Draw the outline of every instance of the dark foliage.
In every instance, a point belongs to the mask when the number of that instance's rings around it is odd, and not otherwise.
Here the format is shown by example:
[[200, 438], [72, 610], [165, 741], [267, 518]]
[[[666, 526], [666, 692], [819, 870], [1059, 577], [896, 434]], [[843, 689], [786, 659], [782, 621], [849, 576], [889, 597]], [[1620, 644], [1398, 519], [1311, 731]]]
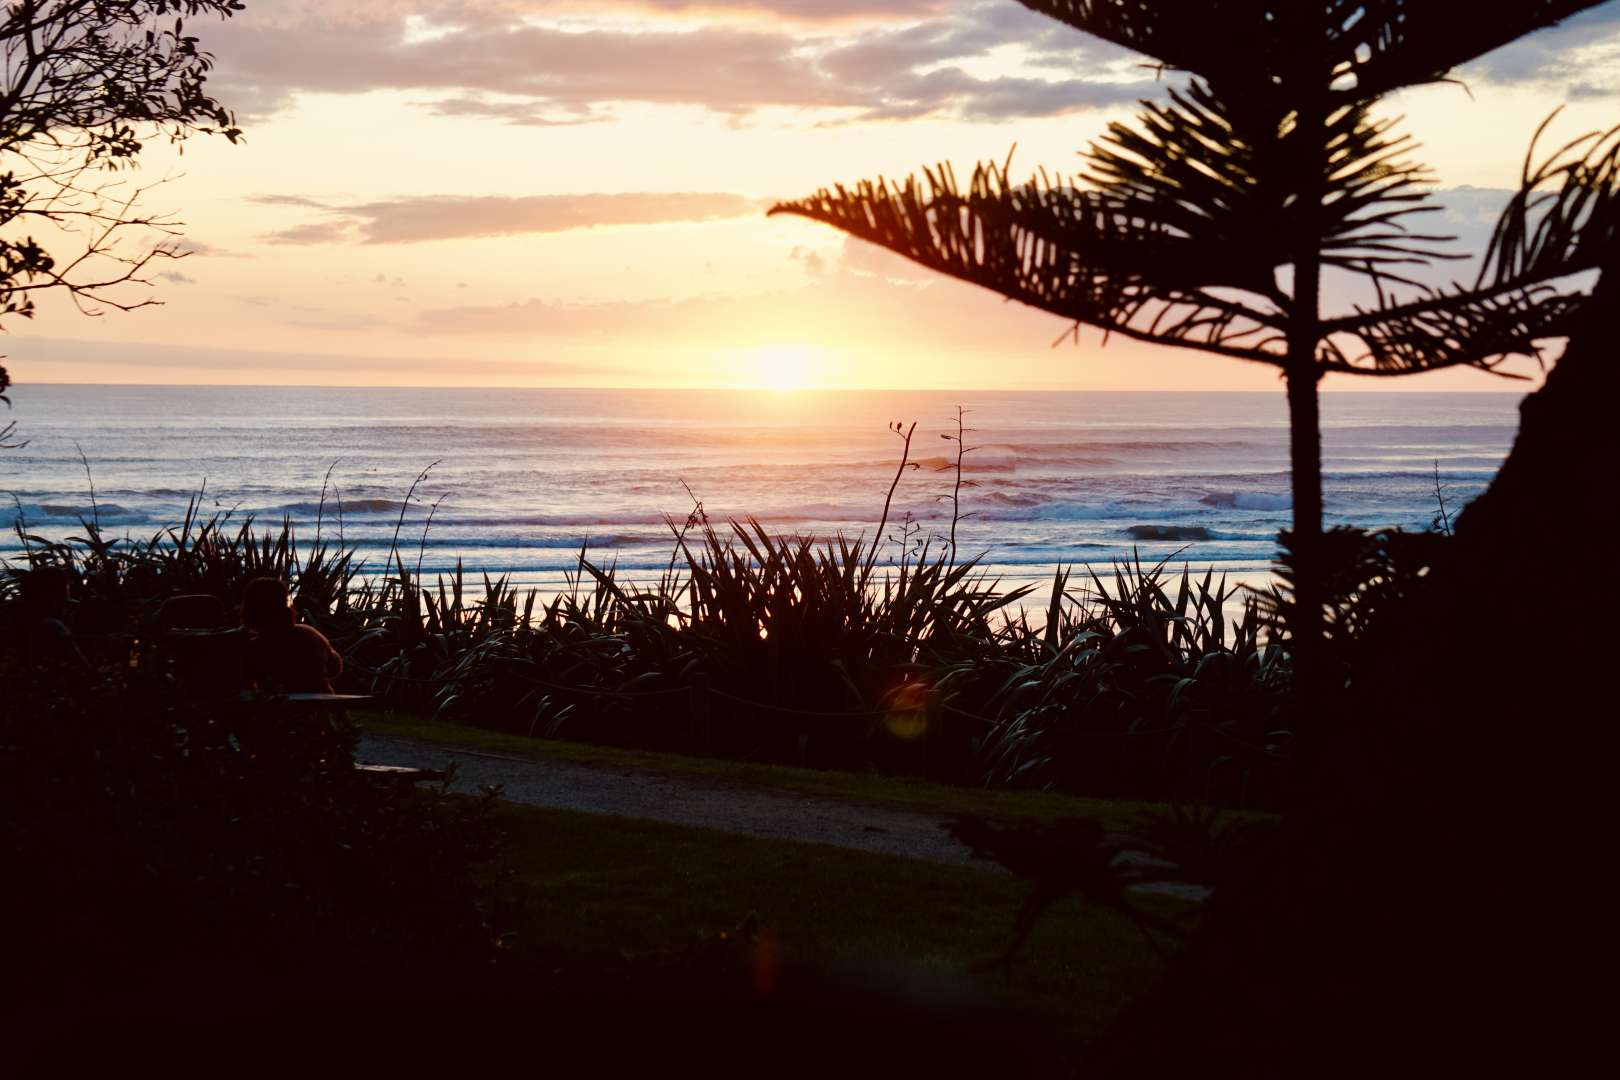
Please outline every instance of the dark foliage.
[[0, 670], [0, 821], [4, 822], [5, 881], [0, 916], [7, 940], [7, 991], [24, 1011], [209, 1009], [241, 1010], [247, 1002], [325, 994], [396, 977], [434, 977], [483, 971], [495, 955], [489, 902], [473, 871], [493, 854], [495, 840], [481, 803], [434, 793], [409, 797], [367, 781], [352, 768], [352, 730], [330, 718], [294, 713], [271, 702], [205, 707], [182, 700], [150, 655], [138, 670]]
[[[387, 576], [362, 575], [352, 553], [296, 543], [289, 525], [273, 532], [188, 518], [145, 541], [108, 538], [89, 521], [78, 540], [55, 544], [24, 532], [29, 565], [66, 567], [75, 582], [74, 630], [92, 659], [128, 660], [131, 640], [155, 638], [158, 607], [175, 593], [208, 593], [234, 612], [246, 580], [266, 574], [294, 582], [296, 607], [347, 657], [343, 689], [376, 694], [397, 708], [524, 734], [830, 767], [876, 768], [952, 781], [1044, 786], [1123, 796], [1212, 798], [1236, 803], [1273, 802], [1288, 746], [1282, 711], [1291, 678], [1287, 642], [1222, 581], [1135, 563], [1079, 586], [1065, 570], [1052, 581], [1043, 623], [1023, 613], [1032, 587], [1004, 588], [950, 550], [916, 552], [867, 582], [874, 555], [863, 542], [773, 535], [755, 523], [678, 530], [669, 572], [651, 585], [636, 585], [582, 557], [570, 587], [545, 602], [498, 579], [471, 580], [460, 570], [424, 585], [398, 555]], [[0, 577], [0, 623], [15, 604]]]
[[[1288, 647], [1280, 626], [1264, 622], [1256, 601], [1239, 597], [1211, 572], [1200, 578], [1137, 562], [1115, 566], [1111, 581], [1092, 574], [1089, 585], [1071, 589], [1067, 574], [1057, 575], [1045, 626], [1036, 632], [1027, 627], [998, 654], [977, 656], [948, 668], [939, 680], [971, 708], [995, 719], [982, 744], [989, 779], [999, 783], [1060, 788], [1110, 796], [1211, 799], [1230, 804], [1274, 803], [1291, 740], [1286, 712], [1293, 681]], [[1236, 599], [1242, 614], [1234, 621], [1228, 608]]]
[[[1321, 571], [1326, 585], [1322, 619], [1337, 686], [1351, 681], [1363, 643], [1386, 632], [1428, 593], [1433, 568], [1448, 557], [1447, 537], [1439, 532], [1408, 533], [1398, 530], [1368, 531], [1339, 526], [1324, 533], [1321, 543]], [[1277, 566], [1278, 586], [1262, 595], [1262, 609], [1267, 621], [1286, 626], [1298, 622], [1298, 561], [1290, 531], [1281, 532]]]
[[1612, 618], [1600, 593], [1568, 572], [1570, 507], [1583, 507], [1580, 528], [1597, 537], [1620, 530], [1616, 503], [1593, 490], [1593, 478], [1611, 471], [1616, 339], [1609, 313], [1620, 300], [1620, 261], [1612, 242], [1594, 300], [1543, 388], [1525, 399], [1514, 449], [1490, 488], [1457, 518], [1453, 536], [1430, 539], [1421, 575], [1396, 575], [1368, 606], [1350, 678], [1336, 696], [1297, 802], [1265, 854], [1216, 894], [1206, 921], [1153, 994], [1131, 1010], [1092, 1062], [1092, 1076], [1176, 1075], [1195, 1068], [1267, 1076], [1366, 1073], [1398, 1061], [1406, 1071], [1549, 1074], [1573, 1071], [1603, 1049], [1603, 997], [1592, 994], [1592, 957], [1603, 955], [1610, 931], [1578, 914], [1568, 898], [1602, 891], [1612, 785]]

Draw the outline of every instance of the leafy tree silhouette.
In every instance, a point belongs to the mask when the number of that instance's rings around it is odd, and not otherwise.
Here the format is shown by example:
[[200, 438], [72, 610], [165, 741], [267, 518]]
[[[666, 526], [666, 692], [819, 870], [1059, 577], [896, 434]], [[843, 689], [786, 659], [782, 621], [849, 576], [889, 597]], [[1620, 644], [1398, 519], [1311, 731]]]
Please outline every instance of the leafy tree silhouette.
[[[1597, 266], [1605, 227], [1612, 234], [1620, 141], [1614, 133], [1577, 140], [1525, 175], [1524, 189], [1505, 214], [1476, 281], [1437, 289], [1414, 278], [1414, 269], [1456, 256], [1445, 237], [1409, 228], [1415, 216], [1432, 209], [1426, 168], [1408, 159], [1410, 138], [1370, 111], [1379, 98], [1406, 87], [1442, 81], [1455, 66], [1601, 0], [1528, 0], [1482, 14], [1466, 0], [1211, 0], [1196, 4], [1113, 0], [1019, 0], [1026, 6], [1191, 75], [1164, 103], [1144, 102], [1135, 123], [1116, 123], [1082, 155], [1088, 167], [1079, 176], [1013, 181], [1009, 162], [980, 164], [964, 190], [947, 164], [895, 183], [882, 178], [827, 190], [771, 209], [821, 221], [934, 269], [1110, 334], [1279, 367], [1286, 384], [1291, 426], [1295, 592], [1291, 624], [1305, 688], [1320, 676], [1323, 588], [1319, 381], [1328, 372], [1390, 377], [1464, 364], [1493, 370], [1511, 356], [1539, 357], [1537, 341], [1565, 335], [1588, 290], [1556, 280]], [[1324, 311], [1323, 283], [1334, 275], [1367, 299], [1343, 314]]]
[[[209, 16], [228, 18], [245, 7], [240, 0], [15, 0], [0, 15], [0, 278], [0, 316], [33, 317], [35, 294], [47, 290], [65, 291], [85, 314], [141, 307], [156, 301], [126, 290], [150, 284], [147, 273], [155, 262], [182, 256], [170, 222], [138, 210], [141, 188], [128, 186], [119, 173], [138, 160], [144, 139], [163, 136], [177, 143], [194, 133], [220, 133], [234, 142], [241, 136], [230, 113], [205, 91], [213, 60], [186, 31], [185, 19]], [[160, 235], [156, 244], [122, 242], [131, 231]], [[48, 246], [20, 231], [30, 227], [49, 229]], [[0, 402], [11, 380], [0, 366]]]

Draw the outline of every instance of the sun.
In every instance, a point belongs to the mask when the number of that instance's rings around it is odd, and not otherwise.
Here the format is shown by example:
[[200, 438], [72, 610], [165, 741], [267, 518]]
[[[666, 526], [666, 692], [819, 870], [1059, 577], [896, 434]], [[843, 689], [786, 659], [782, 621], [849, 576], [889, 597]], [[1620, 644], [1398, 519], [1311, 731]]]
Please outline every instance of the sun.
[[776, 344], [750, 351], [747, 361], [751, 369], [749, 373], [752, 382], [759, 387], [779, 391], [790, 391], [802, 389], [807, 385], [811, 373], [813, 350], [806, 346], [793, 344]]

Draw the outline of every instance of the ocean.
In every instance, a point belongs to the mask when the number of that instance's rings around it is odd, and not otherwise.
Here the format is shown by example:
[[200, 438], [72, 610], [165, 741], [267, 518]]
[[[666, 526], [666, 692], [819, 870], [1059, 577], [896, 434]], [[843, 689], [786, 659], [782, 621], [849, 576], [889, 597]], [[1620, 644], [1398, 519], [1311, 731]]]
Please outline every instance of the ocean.
[[[1264, 578], [1290, 514], [1286, 411], [1283, 393], [633, 390], [181, 387], [25, 385], [11, 391], [22, 448], [0, 452], [0, 558], [15, 558], [21, 543], [10, 525], [19, 516], [29, 532], [53, 538], [82, 534], [80, 519], [95, 516], [107, 534], [144, 539], [182, 519], [189, 498], [200, 493], [205, 512], [273, 528], [290, 518], [300, 539], [340, 540], [380, 570], [404, 509], [398, 540], [407, 564], [431, 575], [456, 565], [551, 589], [584, 552], [632, 577], [653, 577], [670, 561], [672, 534], [699, 499], [713, 522], [752, 517], [781, 533], [873, 535], [899, 460], [901, 440], [887, 425], [916, 421], [913, 460], [896, 491], [884, 542], [884, 562], [899, 558], [906, 536], [940, 547], [949, 523], [956, 407], [964, 406], [969, 429], [957, 548], [1009, 583], [1049, 578], [1056, 564], [1105, 567], [1128, 556], [1218, 570], [1240, 581]], [[1452, 514], [1487, 485], [1509, 448], [1517, 426], [1517, 393], [1334, 392], [1323, 395], [1326, 523], [1425, 530], [1437, 516], [1436, 480]], [[1204, 530], [1195, 541], [1143, 539], [1154, 526]]]

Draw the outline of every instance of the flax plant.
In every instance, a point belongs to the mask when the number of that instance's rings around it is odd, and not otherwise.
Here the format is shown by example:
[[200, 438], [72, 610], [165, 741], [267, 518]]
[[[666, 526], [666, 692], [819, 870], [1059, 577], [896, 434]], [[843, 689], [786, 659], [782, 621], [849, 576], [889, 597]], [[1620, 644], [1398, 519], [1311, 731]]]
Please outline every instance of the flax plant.
[[[1232, 594], [1211, 576], [1171, 584], [1163, 567], [1119, 566], [1113, 581], [1078, 590], [1065, 570], [1055, 574], [1040, 622], [1034, 586], [1007, 587], [944, 545], [869, 576], [874, 538], [779, 536], [754, 519], [716, 524], [703, 515], [671, 529], [674, 556], [658, 579], [638, 583], [581, 551], [563, 589], [548, 598], [457, 565], [427, 581], [420, 570], [426, 530], [410, 563], [393, 541], [390, 564], [376, 568], [320, 539], [300, 545], [290, 520], [266, 530], [225, 510], [203, 518], [199, 492], [178, 525], [144, 539], [110, 537], [89, 519], [78, 536], [53, 542], [18, 524], [25, 566], [60, 565], [72, 571], [81, 605], [75, 631], [161, 642], [157, 611], [171, 595], [208, 592], [232, 609], [250, 578], [274, 575], [294, 586], [296, 606], [346, 655], [342, 689], [371, 693], [388, 706], [521, 733], [842, 767], [867, 766], [957, 780], [1066, 787], [1154, 796], [1195, 789], [1239, 801], [1264, 797], [1271, 760], [1288, 749], [1273, 714], [1288, 671], [1281, 649], [1261, 643], [1253, 609], [1232, 625], [1225, 615]], [[17, 577], [0, 574], [1, 630]], [[694, 703], [702, 700], [707, 731], [693, 730]]]

